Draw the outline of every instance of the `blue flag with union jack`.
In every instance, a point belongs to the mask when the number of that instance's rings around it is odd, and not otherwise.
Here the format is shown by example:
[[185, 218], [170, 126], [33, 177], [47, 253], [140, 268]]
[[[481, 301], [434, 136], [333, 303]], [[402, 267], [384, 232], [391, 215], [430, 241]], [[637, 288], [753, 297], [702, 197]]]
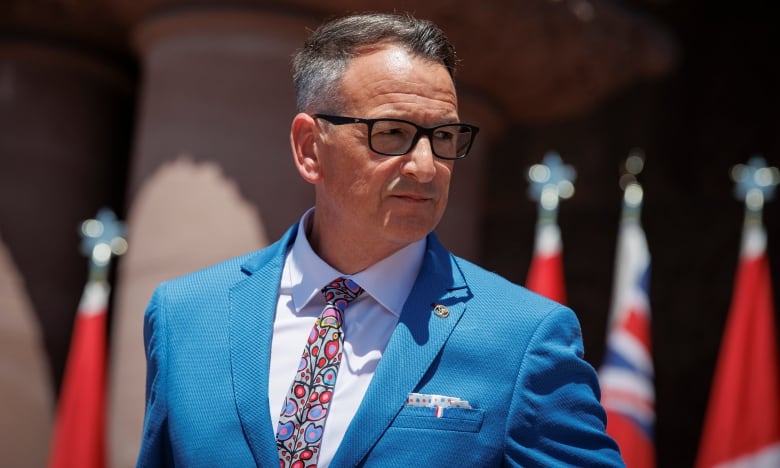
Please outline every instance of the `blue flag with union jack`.
[[623, 218], [619, 232], [612, 300], [605, 355], [599, 371], [599, 378], [602, 391], [602, 403], [607, 413], [607, 431], [618, 443], [624, 460], [628, 468], [651, 468], [655, 466], [654, 428], [655, 414], [654, 368], [651, 351], [651, 317], [648, 293], [651, 261], [645, 235], [637, 215]]

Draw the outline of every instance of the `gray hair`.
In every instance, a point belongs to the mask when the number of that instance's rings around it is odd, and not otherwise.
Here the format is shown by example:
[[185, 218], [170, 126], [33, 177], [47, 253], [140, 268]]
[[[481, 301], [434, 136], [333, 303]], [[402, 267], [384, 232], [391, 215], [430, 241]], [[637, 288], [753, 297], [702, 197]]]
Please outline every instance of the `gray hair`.
[[457, 60], [454, 48], [442, 30], [430, 21], [418, 19], [408, 15], [377, 13], [369, 13], [347, 16], [325, 23], [313, 32], [295, 56], [293, 62], [293, 78], [296, 90], [296, 106], [298, 112], [314, 111], [317, 106], [329, 106], [334, 108], [315, 110], [334, 112], [344, 105], [340, 98], [338, 85], [350, 60], [371, 46], [383, 43], [396, 44], [406, 48], [410, 52], [423, 58], [442, 64], [453, 77]]

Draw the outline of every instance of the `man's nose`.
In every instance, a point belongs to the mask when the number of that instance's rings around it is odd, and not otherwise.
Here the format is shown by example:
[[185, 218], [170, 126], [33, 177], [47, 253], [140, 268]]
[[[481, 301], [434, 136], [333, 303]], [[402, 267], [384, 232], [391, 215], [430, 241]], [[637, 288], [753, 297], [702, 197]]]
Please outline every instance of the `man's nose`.
[[427, 136], [421, 136], [412, 149], [404, 156], [406, 160], [402, 166], [402, 173], [408, 176], [415, 178], [418, 182], [425, 183], [432, 181], [436, 173], [436, 167], [434, 161], [435, 157], [432, 150], [431, 142]]

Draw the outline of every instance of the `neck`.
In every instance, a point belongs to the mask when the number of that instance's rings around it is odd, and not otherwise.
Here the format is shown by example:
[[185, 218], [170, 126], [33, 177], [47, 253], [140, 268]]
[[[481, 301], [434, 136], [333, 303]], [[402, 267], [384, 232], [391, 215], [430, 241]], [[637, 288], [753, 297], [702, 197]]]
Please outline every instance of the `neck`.
[[335, 269], [346, 275], [352, 275], [362, 271], [397, 252], [409, 244], [403, 244], [379, 245], [379, 243], [368, 246], [366, 242], [355, 238], [342, 231], [335, 231], [331, 229], [321, 229], [314, 216], [314, 220], [307, 229], [307, 238], [312, 249], [318, 256]]

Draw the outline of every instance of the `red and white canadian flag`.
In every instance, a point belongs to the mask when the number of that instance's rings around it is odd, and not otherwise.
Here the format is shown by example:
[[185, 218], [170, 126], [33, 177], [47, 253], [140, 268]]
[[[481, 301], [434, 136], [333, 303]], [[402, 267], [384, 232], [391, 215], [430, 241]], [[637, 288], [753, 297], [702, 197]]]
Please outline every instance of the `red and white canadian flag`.
[[74, 324], [70, 348], [58, 404], [53, 438], [48, 467], [53, 468], [74, 468], [78, 467], [101, 468], [106, 466], [105, 438], [106, 325], [109, 284], [103, 279], [89, 281], [85, 287]]
[[555, 221], [543, 221], [538, 223], [536, 229], [534, 253], [525, 285], [529, 289], [557, 302], [564, 304], [566, 300], [566, 294], [563, 263], [562, 243], [560, 229]]
[[780, 467], [780, 372], [769, 264], [766, 252], [767, 235], [760, 222], [745, 223], [738, 269], [736, 275], [731, 305], [723, 336], [713, 381], [696, 463], [697, 468], [722, 467]]

